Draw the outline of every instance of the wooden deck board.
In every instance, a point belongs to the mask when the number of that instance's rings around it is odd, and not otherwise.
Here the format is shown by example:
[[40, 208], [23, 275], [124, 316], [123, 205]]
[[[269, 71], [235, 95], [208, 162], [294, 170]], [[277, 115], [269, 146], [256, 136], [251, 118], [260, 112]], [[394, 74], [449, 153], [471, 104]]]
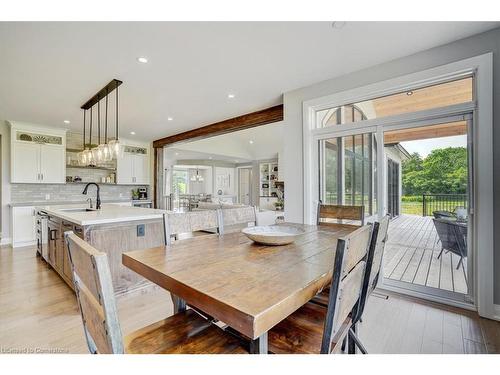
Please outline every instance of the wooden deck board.
[[437, 258], [441, 249], [441, 244], [437, 242], [438, 237], [431, 217], [424, 217], [413, 215], [401, 215], [390, 222], [388, 240], [384, 255], [384, 276], [390, 279], [452, 291], [467, 294], [467, 271], [465, 259], [457, 271], [456, 267], [460, 259], [457, 255], [450, 253], [443, 253], [442, 258]]

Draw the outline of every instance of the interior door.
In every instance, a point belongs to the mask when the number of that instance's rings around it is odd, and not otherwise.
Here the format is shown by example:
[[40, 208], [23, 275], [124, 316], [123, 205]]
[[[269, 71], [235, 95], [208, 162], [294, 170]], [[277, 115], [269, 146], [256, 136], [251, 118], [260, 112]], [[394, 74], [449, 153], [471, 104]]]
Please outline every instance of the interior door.
[[47, 145], [41, 145], [40, 158], [40, 181], [43, 183], [65, 183], [64, 169], [65, 159], [64, 153], [65, 153], [64, 149], [59, 146]]
[[239, 201], [241, 204], [250, 205], [251, 182], [251, 170], [248, 168], [241, 168], [239, 171]]
[[16, 183], [40, 183], [39, 175], [40, 161], [39, 162], [40, 149], [40, 145], [35, 143], [13, 142], [13, 152], [11, 174], [11, 182]]

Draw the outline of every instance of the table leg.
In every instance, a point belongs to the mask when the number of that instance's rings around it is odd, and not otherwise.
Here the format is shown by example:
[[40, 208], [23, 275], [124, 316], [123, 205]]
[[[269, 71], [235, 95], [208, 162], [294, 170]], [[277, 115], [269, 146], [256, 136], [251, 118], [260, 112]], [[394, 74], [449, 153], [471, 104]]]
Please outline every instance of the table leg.
[[171, 296], [174, 307], [174, 313], [177, 313], [182, 312], [186, 310], [186, 302], [182, 299], [175, 295], [171, 293]]
[[266, 332], [254, 340], [251, 340], [250, 345], [250, 353], [253, 354], [268, 354], [268, 333]]

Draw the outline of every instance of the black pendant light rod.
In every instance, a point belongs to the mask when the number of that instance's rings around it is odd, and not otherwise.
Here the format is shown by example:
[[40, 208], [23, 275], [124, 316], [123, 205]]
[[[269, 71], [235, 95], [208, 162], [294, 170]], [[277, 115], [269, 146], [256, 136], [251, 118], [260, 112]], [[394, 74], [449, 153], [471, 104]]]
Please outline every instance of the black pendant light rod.
[[96, 104], [106, 95], [110, 93], [114, 90], [118, 88], [123, 82], [119, 80], [115, 79], [113, 79], [103, 88], [93, 96], [84, 104], [81, 107], [81, 109], [89, 109]]
[[89, 148], [92, 148], [92, 137], [93, 119], [93, 107], [90, 107], [90, 125], [90, 131], [89, 144]]
[[109, 143], [108, 142], [108, 131], [107, 133], [108, 127], [107, 121], [108, 117], [108, 92], [106, 92], [105, 109], [105, 144]]
[[116, 114], [115, 118], [116, 120], [116, 128], [115, 139], [118, 140], [119, 138], [119, 132], [118, 125], [119, 127], [118, 116], [118, 107], [119, 109], [118, 102], [118, 85], [116, 88], [116, 106], [115, 104]]
[[98, 111], [98, 145], [102, 144], [101, 143], [100, 137], [101, 137], [100, 119], [100, 103], [99, 99], [97, 103]]
[[86, 148], [85, 142], [86, 122], [86, 110], [83, 110], [84, 115], [83, 118], [83, 150], [87, 149]]

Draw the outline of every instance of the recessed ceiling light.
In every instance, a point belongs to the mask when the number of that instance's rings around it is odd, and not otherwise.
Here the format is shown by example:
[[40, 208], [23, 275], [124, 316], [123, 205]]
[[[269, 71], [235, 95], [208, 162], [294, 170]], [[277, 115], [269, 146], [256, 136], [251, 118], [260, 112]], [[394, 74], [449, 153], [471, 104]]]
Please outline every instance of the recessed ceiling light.
[[413, 95], [413, 91], [408, 91], [406, 94], [409, 96]]
[[180, 154], [177, 152], [175, 152], [175, 155], [178, 156]]
[[213, 159], [214, 158], [210, 156], [209, 159]]
[[235, 98], [235, 94], [234, 94], [231, 93], [226, 96], [230, 99], [231, 99]]
[[171, 117], [167, 117], [167, 121], [173, 121], [173, 118]]
[[253, 140], [249, 140], [249, 143], [252, 144], [255, 142]]
[[131, 135], [135, 135], [136, 133], [133, 131], [130, 132]]
[[335, 29], [342, 29], [346, 24], [346, 22], [344, 21], [335, 21], [331, 23], [331, 27]]
[[63, 121], [65, 124], [69, 124], [71, 122], [69, 120], [65, 120]]
[[143, 63], [147, 63], [148, 61], [149, 60], [145, 57], [138, 57], [137, 60], [138, 62]]

